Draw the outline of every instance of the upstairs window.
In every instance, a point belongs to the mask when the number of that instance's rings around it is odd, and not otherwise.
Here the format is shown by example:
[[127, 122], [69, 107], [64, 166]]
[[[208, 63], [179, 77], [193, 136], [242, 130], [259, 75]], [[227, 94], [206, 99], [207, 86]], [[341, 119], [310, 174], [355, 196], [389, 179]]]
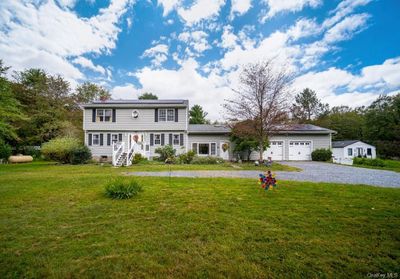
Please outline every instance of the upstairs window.
[[112, 120], [112, 110], [110, 109], [96, 109], [96, 122], [111, 122]]
[[174, 122], [175, 120], [175, 109], [159, 109], [158, 112], [158, 121], [161, 122]]

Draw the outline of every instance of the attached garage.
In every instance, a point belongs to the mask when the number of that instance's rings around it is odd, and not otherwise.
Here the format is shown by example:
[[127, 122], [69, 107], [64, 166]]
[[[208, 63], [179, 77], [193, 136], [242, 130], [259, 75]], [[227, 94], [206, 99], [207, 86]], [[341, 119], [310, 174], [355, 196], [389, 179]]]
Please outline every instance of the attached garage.
[[290, 141], [289, 144], [289, 160], [311, 160], [312, 145], [312, 141]]

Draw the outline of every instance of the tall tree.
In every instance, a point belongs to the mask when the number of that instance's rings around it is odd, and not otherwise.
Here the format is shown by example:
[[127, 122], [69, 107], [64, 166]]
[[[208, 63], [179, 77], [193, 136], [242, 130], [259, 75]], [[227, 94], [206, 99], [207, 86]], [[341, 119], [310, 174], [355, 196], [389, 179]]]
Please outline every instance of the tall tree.
[[40, 144], [57, 136], [65, 125], [64, 121], [68, 121], [68, 112], [73, 101], [70, 92], [69, 83], [59, 76], [52, 76], [39, 69], [30, 69], [15, 74], [16, 83], [13, 84], [13, 91], [16, 97], [23, 106], [25, 113], [29, 116], [29, 120], [21, 124], [18, 133], [22, 141], [20, 143], [26, 145], [33, 145]]
[[111, 98], [111, 95], [109, 91], [103, 87], [93, 83], [89, 82], [85, 82], [77, 87], [74, 94], [75, 99], [77, 103], [87, 103], [91, 102], [95, 100], [107, 100]]
[[279, 126], [287, 116], [287, 96], [289, 89], [291, 78], [283, 68], [277, 70], [273, 66], [273, 61], [269, 60], [264, 62], [252, 64], [245, 66], [240, 76], [240, 86], [235, 92], [235, 97], [226, 101], [224, 105], [226, 112], [231, 121], [249, 121], [248, 136], [256, 139], [259, 146], [260, 160], [263, 160], [263, 155], [265, 142], [267, 142], [270, 135], [279, 128]]
[[21, 121], [25, 121], [28, 119], [24, 114], [21, 109], [21, 105], [17, 99], [13, 95], [11, 86], [11, 82], [5, 77], [6, 73], [10, 67], [3, 66], [3, 60], [0, 60], [0, 144], [14, 140], [14, 141], [19, 139], [17, 133], [18, 127], [15, 122]]
[[293, 118], [301, 122], [305, 122], [309, 121], [313, 118], [318, 117], [322, 115], [326, 115], [329, 110], [329, 105], [321, 103], [314, 91], [306, 87], [303, 91], [295, 96], [295, 104], [292, 105], [291, 111]]
[[146, 92], [144, 93], [137, 98], [140, 100], [158, 100], [158, 97], [150, 92]]
[[199, 105], [193, 105], [189, 112], [189, 123], [192, 124], [207, 124], [211, 123], [206, 119], [206, 117], [208, 114], [208, 113], [204, 111], [202, 107]]

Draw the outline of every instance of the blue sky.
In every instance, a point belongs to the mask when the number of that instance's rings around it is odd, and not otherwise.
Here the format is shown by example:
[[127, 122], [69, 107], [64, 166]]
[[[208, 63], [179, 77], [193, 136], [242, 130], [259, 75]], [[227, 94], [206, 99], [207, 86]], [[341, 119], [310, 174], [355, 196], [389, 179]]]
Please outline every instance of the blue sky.
[[243, 0], [136, 0], [96, 0], [25, 1], [7, 0], [0, 3], [0, 58], [16, 71], [31, 67], [42, 68], [50, 73], [63, 75], [73, 87], [85, 81], [96, 82], [110, 89], [114, 98], [133, 99], [146, 90], [155, 93], [161, 98], [184, 98], [205, 107], [211, 119], [221, 119], [221, 104], [232, 95], [232, 89], [239, 86], [238, 79], [242, 65], [272, 58], [277, 68], [284, 67], [294, 75], [292, 88], [293, 94], [306, 87], [314, 89], [320, 98], [331, 105], [367, 105], [380, 94], [393, 94], [400, 90], [400, 2], [396, 0]]

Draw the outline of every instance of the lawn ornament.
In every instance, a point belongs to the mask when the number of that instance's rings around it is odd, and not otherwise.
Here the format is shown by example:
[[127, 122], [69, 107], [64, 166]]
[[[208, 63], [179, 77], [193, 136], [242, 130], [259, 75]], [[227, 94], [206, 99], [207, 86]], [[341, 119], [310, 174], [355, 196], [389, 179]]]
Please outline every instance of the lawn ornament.
[[276, 187], [277, 187], [276, 179], [274, 173], [273, 175], [269, 169], [265, 174], [259, 174], [259, 183], [263, 189], [267, 190], [271, 190]]

